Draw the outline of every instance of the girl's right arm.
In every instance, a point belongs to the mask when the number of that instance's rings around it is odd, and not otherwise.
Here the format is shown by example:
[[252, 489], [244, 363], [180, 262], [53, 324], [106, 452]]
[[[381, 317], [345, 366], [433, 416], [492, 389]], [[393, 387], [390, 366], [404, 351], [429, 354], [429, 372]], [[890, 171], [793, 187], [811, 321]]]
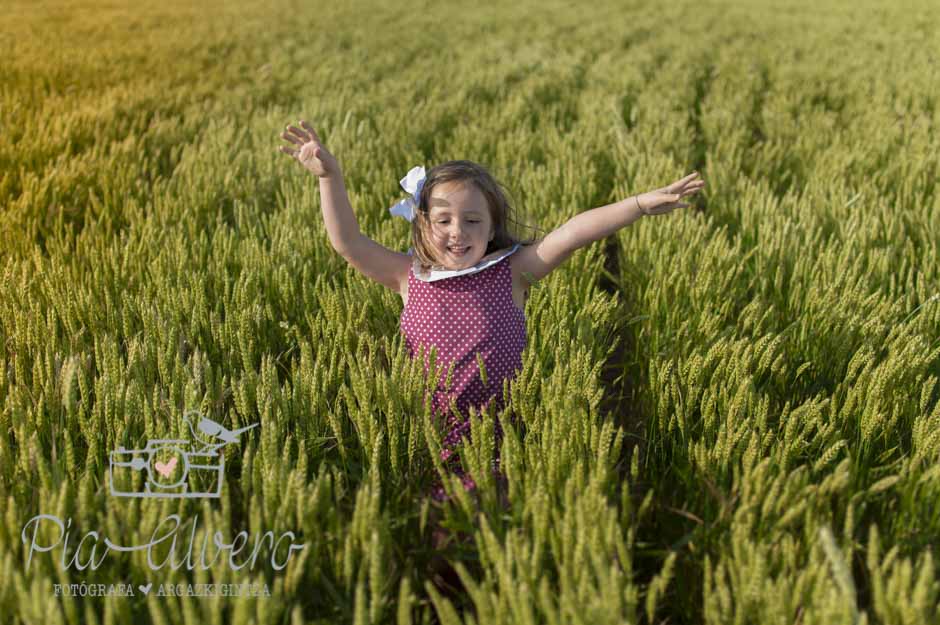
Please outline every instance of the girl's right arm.
[[413, 259], [408, 255], [388, 249], [362, 234], [349, 201], [341, 170], [336, 160], [324, 147], [312, 127], [304, 121], [300, 121], [302, 129], [289, 125], [281, 137], [293, 143], [295, 147], [280, 146], [280, 150], [293, 157], [307, 169], [318, 176], [324, 222], [331, 245], [349, 263], [366, 276], [375, 280], [397, 293], [407, 278]]

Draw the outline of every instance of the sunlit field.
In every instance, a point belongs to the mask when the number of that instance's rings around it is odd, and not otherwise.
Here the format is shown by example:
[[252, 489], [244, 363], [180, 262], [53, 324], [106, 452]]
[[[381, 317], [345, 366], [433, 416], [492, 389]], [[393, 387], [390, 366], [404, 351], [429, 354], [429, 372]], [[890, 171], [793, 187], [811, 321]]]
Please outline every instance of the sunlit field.
[[[0, 608], [4, 623], [189, 623], [902, 624], [940, 624], [940, 197], [939, 193], [940, 7], [933, 2], [535, 2], [501, 3], [33, 1], [10, 0], [0, 14]], [[408, 250], [409, 227], [387, 209], [405, 195], [398, 182], [412, 167], [463, 158], [482, 163], [507, 187], [520, 221], [548, 232], [577, 214], [700, 172], [707, 185], [685, 210], [645, 218], [579, 251], [533, 289], [526, 308], [528, 345], [505, 412], [477, 417], [461, 458], [482, 494], [476, 503], [438, 461], [442, 437], [422, 396], [430, 383], [399, 336], [400, 296], [356, 272], [329, 246], [316, 178], [278, 150], [285, 125], [307, 119], [339, 161], [361, 231], [392, 250]], [[500, 452], [511, 506], [504, 510], [488, 468], [496, 416], [506, 432]], [[218, 496], [139, 496], [180, 466], [191, 472], [179, 488]], [[208, 469], [179, 445], [202, 437], [221, 444]], [[437, 552], [430, 542], [434, 515], [460, 539]], [[424, 495], [438, 474], [455, 501], [440, 508]], [[137, 464], [127, 454], [166, 439], [176, 442]]]

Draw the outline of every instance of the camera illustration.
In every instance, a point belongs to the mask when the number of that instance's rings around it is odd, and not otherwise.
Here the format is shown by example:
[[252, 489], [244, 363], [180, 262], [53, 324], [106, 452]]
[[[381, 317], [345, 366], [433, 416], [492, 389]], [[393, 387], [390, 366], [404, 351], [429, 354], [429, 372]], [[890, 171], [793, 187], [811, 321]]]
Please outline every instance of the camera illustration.
[[[172, 439], [149, 439], [143, 449], [126, 449], [122, 446], [111, 452], [109, 460], [109, 480], [111, 494], [116, 497], [165, 498], [220, 498], [224, 472], [224, 457], [219, 450], [223, 446], [237, 442], [240, 434], [260, 424], [256, 423], [236, 430], [230, 430], [218, 423], [201, 415], [198, 411], [193, 410], [185, 413], [184, 417], [194, 440]], [[140, 487], [141, 476], [144, 483]]]

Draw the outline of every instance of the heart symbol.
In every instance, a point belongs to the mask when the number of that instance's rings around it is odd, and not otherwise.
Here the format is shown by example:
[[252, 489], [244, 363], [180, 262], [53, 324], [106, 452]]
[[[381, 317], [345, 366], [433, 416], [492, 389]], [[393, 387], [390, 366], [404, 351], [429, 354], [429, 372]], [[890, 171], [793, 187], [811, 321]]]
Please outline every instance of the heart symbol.
[[174, 456], [169, 462], [165, 463], [159, 461], [155, 463], [155, 468], [162, 476], [167, 477], [172, 473], [177, 464], [178, 459]]
[[150, 590], [152, 586], [152, 582], [145, 585], [139, 585], [138, 587], [141, 592], [145, 594], [149, 594], [149, 590]]

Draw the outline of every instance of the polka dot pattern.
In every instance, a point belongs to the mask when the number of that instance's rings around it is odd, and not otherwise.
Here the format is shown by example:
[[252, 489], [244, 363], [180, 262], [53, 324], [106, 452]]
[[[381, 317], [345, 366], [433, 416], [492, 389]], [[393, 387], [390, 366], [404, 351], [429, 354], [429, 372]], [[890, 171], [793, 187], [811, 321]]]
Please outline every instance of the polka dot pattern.
[[[432, 406], [439, 423], [445, 424], [441, 458], [448, 470], [461, 477], [466, 490], [473, 491], [477, 484], [461, 469], [458, 453], [461, 439], [470, 437], [469, 407], [474, 406], [479, 413], [492, 403], [497, 412], [504, 407], [503, 381], [514, 377], [522, 365], [522, 353], [526, 343], [525, 314], [512, 301], [511, 255], [480, 271], [430, 282], [417, 279], [412, 268], [408, 280], [408, 297], [400, 319], [400, 326], [409, 353], [414, 357], [423, 351], [425, 373], [430, 369], [430, 348], [437, 347], [437, 365], [443, 368], [432, 398]], [[499, 446], [503, 433], [498, 417], [495, 424], [496, 454], [492, 469], [496, 480], [505, 481], [499, 470]], [[438, 479], [430, 494], [436, 501], [445, 501], [447, 497]], [[479, 353], [487, 377], [484, 385], [477, 359]], [[446, 386], [448, 370], [452, 365], [451, 384]], [[455, 414], [450, 405], [453, 400], [460, 415]]]

